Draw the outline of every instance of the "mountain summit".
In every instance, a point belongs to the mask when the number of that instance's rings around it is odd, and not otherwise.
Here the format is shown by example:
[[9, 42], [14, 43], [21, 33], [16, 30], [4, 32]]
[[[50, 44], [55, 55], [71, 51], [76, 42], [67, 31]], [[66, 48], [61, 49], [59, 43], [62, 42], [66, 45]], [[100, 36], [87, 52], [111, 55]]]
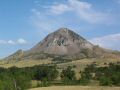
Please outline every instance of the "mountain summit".
[[86, 48], [92, 49], [93, 47], [93, 45], [82, 37], [77, 34], [71, 30], [67, 28], [61, 28], [56, 31], [48, 35], [44, 40], [40, 42], [35, 46], [31, 49], [28, 51], [32, 53], [38, 52], [36, 53], [41, 52], [50, 54], [65, 55], [72, 55], [78, 53], [81, 49]]
[[51, 57], [53, 58], [57, 56], [61, 56], [68, 57], [73, 59], [90, 58], [94, 58], [98, 57], [96, 58], [111, 57], [115, 57], [119, 55], [113, 54], [114, 52], [111, 50], [107, 50], [102, 48], [98, 46], [96, 46], [91, 43], [85, 39], [81, 36], [71, 30], [67, 28], [61, 28], [56, 31], [52, 33], [51, 33], [40, 42], [32, 48], [30, 50], [24, 51], [20, 50], [6, 58], [8, 60], [15, 60], [13, 59], [18, 60], [31, 59], [35, 60], [36, 59], [43, 59]]

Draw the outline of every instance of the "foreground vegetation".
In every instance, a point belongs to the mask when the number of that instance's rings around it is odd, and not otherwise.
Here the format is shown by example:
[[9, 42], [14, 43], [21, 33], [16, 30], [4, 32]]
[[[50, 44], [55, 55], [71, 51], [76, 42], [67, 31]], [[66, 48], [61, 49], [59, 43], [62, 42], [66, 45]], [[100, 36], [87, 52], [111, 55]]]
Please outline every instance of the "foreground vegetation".
[[35, 67], [27, 68], [22, 68], [12, 67], [7, 69], [3, 68], [0, 68], [0, 90], [24, 90], [31, 87], [31, 80], [39, 80], [43, 83], [38, 84], [38, 86], [46, 86], [47, 84], [47, 82], [51, 81], [56, 78], [57, 78], [58, 74], [58, 72], [54, 66], [33, 66]]
[[92, 64], [87, 66], [83, 71], [79, 71], [79, 76], [81, 77], [77, 79], [75, 74], [76, 74], [73, 68], [75, 68], [75, 66], [73, 67], [68, 66], [68, 67], [63, 69], [60, 71], [58, 67], [54, 65], [50, 66], [43, 65], [39, 66], [41, 65], [31, 67], [27, 67], [21, 68], [13, 67], [6, 69], [8, 68], [0, 68], [0, 90], [25, 90], [29, 88], [33, 88], [31, 81], [35, 80], [38, 83], [33, 87], [45, 87], [53, 85], [88, 85], [93, 82], [98, 82], [99, 85], [104, 86], [120, 86], [120, 65], [118, 64], [110, 64], [105, 67], [99, 67], [94, 63]]

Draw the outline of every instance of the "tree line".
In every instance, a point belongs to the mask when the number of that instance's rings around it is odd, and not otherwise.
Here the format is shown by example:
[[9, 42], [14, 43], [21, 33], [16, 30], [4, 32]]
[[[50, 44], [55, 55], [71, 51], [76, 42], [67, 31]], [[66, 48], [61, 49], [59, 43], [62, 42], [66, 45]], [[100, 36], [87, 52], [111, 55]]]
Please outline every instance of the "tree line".
[[[40, 81], [40, 83], [38, 83], [38, 86], [48, 86], [52, 84], [55, 85], [56, 83], [57, 82], [53, 83], [53, 81], [60, 81], [59, 85], [88, 85], [91, 81], [92, 80], [99, 81], [99, 85], [106, 86], [120, 86], [120, 65], [110, 64], [108, 65], [110, 66], [102, 67], [98, 67], [94, 64], [90, 64], [92, 65], [88, 65], [83, 71], [80, 71], [80, 78], [78, 79], [76, 78], [76, 74], [72, 67], [68, 66], [65, 70], [64, 68], [60, 73], [59, 70], [58, 71], [57, 66], [44, 66], [40, 65], [31, 67], [17, 68], [18, 67], [4, 68], [0, 68], [0, 90], [25, 90], [29, 88], [31, 88], [31, 81], [34, 80]], [[62, 78], [59, 80], [57, 80], [58, 77]]]

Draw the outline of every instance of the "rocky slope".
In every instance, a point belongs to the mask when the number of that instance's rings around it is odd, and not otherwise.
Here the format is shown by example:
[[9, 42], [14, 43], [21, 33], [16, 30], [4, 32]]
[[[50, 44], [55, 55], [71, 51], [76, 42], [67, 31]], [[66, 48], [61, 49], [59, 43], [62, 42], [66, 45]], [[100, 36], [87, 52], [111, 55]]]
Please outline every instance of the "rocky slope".
[[39, 43], [31, 49], [29, 51], [30, 53], [41, 52], [50, 54], [65, 55], [72, 55], [78, 53], [81, 49], [86, 48], [92, 49], [93, 47], [93, 45], [82, 37], [70, 30], [66, 28], [60, 28], [59, 30], [48, 35], [43, 41]]
[[90, 58], [97, 58], [95, 57], [99, 58], [112, 57], [116, 57], [119, 55], [113, 54], [113, 52], [94, 45], [85, 39], [81, 36], [77, 34], [71, 30], [67, 28], [61, 28], [56, 31], [50, 34], [44, 39], [32, 48], [29, 50], [24, 52], [21, 50], [20, 50], [17, 52], [6, 58], [9, 59], [41, 59], [51, 57], [60, 56], [69, 58], [73, 59]]

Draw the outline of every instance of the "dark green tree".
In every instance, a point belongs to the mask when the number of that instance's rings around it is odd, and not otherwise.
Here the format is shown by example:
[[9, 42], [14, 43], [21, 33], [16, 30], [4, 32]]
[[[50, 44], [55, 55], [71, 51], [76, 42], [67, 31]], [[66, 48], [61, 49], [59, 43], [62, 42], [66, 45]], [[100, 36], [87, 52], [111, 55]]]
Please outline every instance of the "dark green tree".
[[74, 84], [75, 80], [76, 82], [75, 71], [74, 72], [70, 66], [68, 67], [66, 68], [68, 69], [62, 70], [61, 74], [61, 78], [64, 83], [67, 84], [71, 83], [72, 81]]
[[113, 82], [112, 81], [109, 77], [101, 76], [100, 79], [100, 85], [105, 86], [111, 86]]

